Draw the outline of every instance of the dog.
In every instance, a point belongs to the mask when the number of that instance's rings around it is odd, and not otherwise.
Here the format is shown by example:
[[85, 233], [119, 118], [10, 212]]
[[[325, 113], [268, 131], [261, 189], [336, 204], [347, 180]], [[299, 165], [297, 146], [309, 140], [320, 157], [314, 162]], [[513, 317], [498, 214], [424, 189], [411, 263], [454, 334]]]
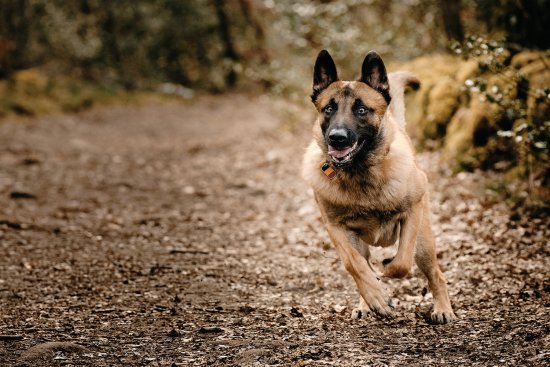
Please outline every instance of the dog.
[[371, 313], [384, 317], [391, 317], [393, 307], [370, 261], [369, 246], [392, 246], [398, 241], [397, 253], [393, 259], [384, 261], [384, 277], [402, 278], [410, 272], [414, 260], [427, 279], [434, 299], [433, 311], [430, 316], [432, 322], [442, 324], [450, 322], [456, 318], [450, 303], [446, 281], [437, 261], [434, 239], [431, 228], [427, 176], [417, 165], [412, 144], [405, 130], [405, 114], [404, 92], [407, 87], [418, 89], [420, 81], [408, 72], [387, 73], [381, 57], [374, 51], [369, 52], [363, 61], [360, 80], [354, 81], [339, 81], [335, 64], [327, 50], [319, 52], [314, 68], [312, 101], [317, 109], [318, 115], [313, 131], [313, 140], [306, 150], [303, 163], [303, 177], [313, 189], [314, 196], [330, 238], [346, 269], [353, 278], [360, 294], [359, 306], [352, 310], [351, 318], [360, 319]]

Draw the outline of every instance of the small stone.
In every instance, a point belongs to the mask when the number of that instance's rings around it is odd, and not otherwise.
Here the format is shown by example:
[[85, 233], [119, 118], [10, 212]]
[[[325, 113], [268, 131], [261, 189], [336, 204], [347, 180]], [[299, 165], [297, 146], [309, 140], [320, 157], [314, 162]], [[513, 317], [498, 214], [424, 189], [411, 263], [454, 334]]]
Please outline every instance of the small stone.
[[301, 318], [303, 317], [303, 313], [298, 310], [297, 308], [293, 307], [292, 307], [290, 311], [291, 316]]
[[188, 195], [192, 195], [195, 194], [196, 190], [193, 186], [187, 186], [183, 188], [183, 193]]

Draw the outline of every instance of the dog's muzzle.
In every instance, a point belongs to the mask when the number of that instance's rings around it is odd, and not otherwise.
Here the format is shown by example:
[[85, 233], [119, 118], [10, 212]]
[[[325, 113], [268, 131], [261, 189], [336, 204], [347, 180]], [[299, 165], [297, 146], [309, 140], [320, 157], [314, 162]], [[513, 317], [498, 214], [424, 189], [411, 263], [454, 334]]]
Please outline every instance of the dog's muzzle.
[[358, 143], [353, 132], [347, 129], [339, 127], [340, 128], [334, 128], [330, 130], [327, 136], [328, 154], [330, 157], [332, 162], [337, 165], [342, 165], [351, 161], [358, 148]]

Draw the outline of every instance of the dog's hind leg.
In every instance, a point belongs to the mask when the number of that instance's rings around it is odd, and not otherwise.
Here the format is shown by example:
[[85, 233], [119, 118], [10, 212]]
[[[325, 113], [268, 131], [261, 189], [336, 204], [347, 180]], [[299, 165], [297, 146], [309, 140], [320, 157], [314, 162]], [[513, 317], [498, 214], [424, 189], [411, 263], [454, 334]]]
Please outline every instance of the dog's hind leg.
[[354, 279], [361, 297], [361, 301], [358, 308], [352, 311], [352, 317], [357, 318], [361, 318], [365, 314], [372, 312], [385, 317], [391, 317], [391, 310], [389, 298], [384, 290], [380, 281], [376, 276], [368, 261], [357, 249], [361, 241], [355, 233], [341, 226], [331, 224], [327, 222], [327, 229], [330, 237], [342, 260], [346, 269]]
[[457, 319], [452, 309], [448, 294], [446, 280], [438, 264], [437, 259], [433, 234], [431, 228], [428, 207], [428, 200], [425, 200], [426, 206], [426, 213], [423, 217], [417, 245], [415, 260], [418, 266], [428, 280], [429, 287], [433, 295], [434, 301], [434, 306], [431, 318], [432, 322], [443, 324]]

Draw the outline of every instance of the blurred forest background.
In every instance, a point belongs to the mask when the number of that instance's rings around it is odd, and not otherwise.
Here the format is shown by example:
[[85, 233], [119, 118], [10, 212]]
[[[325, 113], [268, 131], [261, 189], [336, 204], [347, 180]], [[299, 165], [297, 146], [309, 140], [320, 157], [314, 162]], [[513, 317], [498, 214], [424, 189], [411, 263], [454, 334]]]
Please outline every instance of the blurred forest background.
[[145, 0], [123, 1], [95, 0], [0, 0], [0, 118], [6, 116], [78, 111], [98, 103], [131, 98], [145, 91], [190, 99], [197, 93], [221, 93], [230, 91], [266, 93], [288, 102], [282, 117], [291, 125], [309, 123], [302, 113], [310, 92], [312, 65], [319, 50], [326, 47], [334, 57], [344, 79], [356, 78], [364, 55], [373, 48], [381, 54], [390, 70], [405, 68], [415, 72], [423, 83], [421, 90], [409, 97], [409, 132], [422, 149], [442, 149], [444, 157], [456, 171], [481, 169], [500, 173], [490, 188], [517, 208], [529, 208], [530, 215], [548, 214], [550, 174], [548, 148], [550, 132], [550, 38], [546, 29], [550, 21], [550, 2], [545, 0], [411, 0], [397, 1], [375, 0], [191, 0]]

